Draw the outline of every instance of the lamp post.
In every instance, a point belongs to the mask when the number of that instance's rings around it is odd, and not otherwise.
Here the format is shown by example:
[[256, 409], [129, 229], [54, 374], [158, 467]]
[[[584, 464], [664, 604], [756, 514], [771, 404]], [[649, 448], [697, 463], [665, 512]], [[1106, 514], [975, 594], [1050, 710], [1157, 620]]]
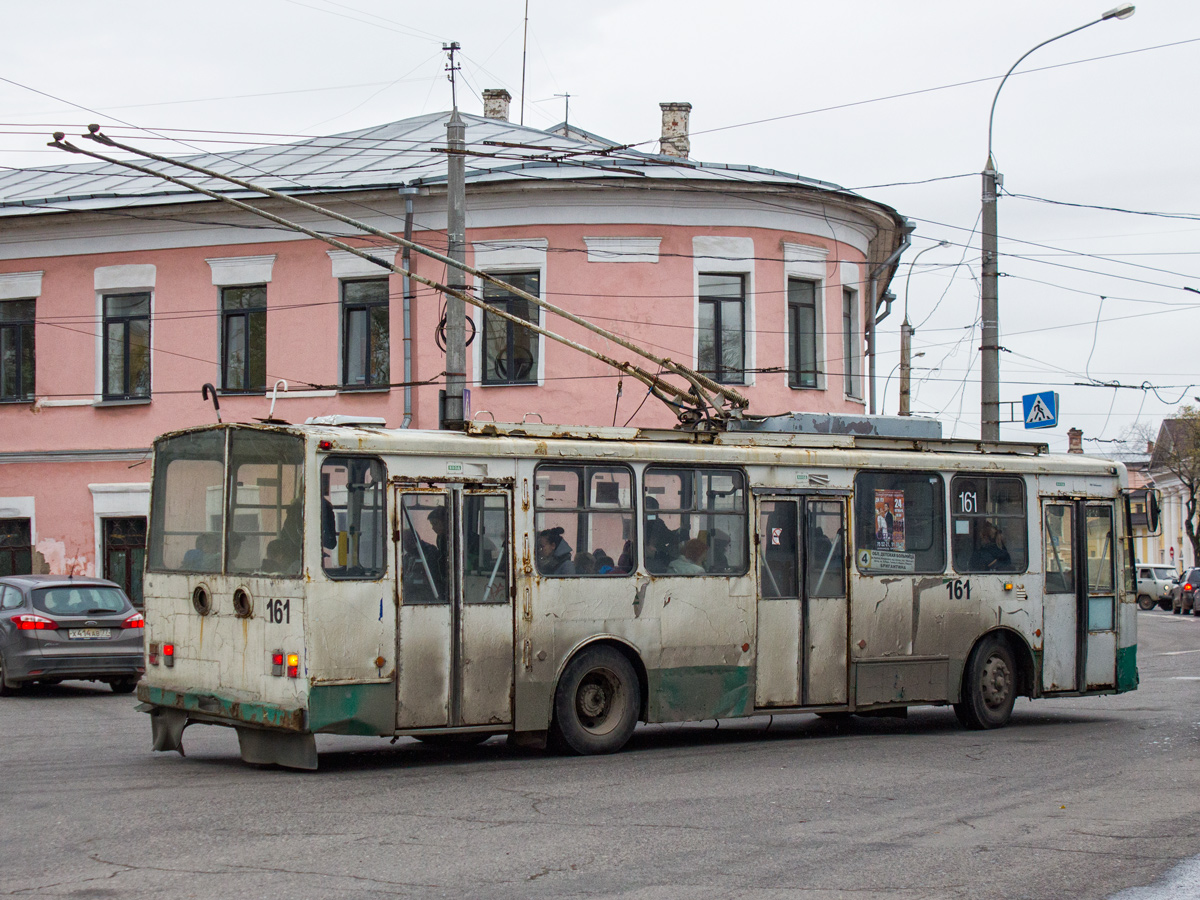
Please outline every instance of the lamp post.
[[[886, 415], [886, 395], [890, 380], [897, 370], [901, 370], [902, 378], [908, 373], [902, 367], [903, 361], [897, 363], [892, 369], [885, 380], [884, 389], [881, 396], [881, 411]], [[912, 358], [915, 359], [925, 356], [924, 351], [916, 353]], [[912, 368], [910, 364], [908, 371], [910, 372]], [[901, 413], [905, 415], [910, 415], [910, 413]], [[928, 368], [926, 367], [917, 367], [920, 368]]]
[[996, 170], [992, 152], [993, 120], [998, 97], [1008, 78], [1021, 62], [1034, 52], [1050, 43], [1102, 22], [1112, 19], [1125, 19], [1133, 15], [1135, 8], [1133, 4], [1123, 4], [1106, 12], [1099, 18], [1039, 43], [1020, 57], [1007, 72], [998, 87], [991, 106], [988, 125], [988, 153], [986, 166], [982, 176], [982, 232], [981, 306], [982, 322], [981, 365], [981, 440], [988, 441], [999, 441], [999, 355], [997, 240], [997, 219], [996, 210], [997, 192], [1002, 183], [1002, 176]]
[[908, 316], [908, 293], [913, 268], [917, 260], [926, 252], [933, 249], [948, 246], [950, 241], [944, 240], [923, 249], [916, 254], [910, 264], [906, 279], [905, 286], [904, 316], [901, 328], [900, 389], [900, 397], [898, 415], [907, 416], [911, 415], [910, 408], [911, 337], [914, 332], [910, 324]]

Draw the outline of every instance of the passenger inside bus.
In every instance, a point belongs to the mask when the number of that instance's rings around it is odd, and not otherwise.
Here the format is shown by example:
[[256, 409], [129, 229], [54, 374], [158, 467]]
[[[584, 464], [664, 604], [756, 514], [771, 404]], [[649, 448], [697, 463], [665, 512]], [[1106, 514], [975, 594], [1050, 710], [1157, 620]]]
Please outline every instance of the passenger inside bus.
[[539, 574], [548, 575], [575, 575], [576, 570], [571, 558], [572, 548], [563, 538], [564, 528], [559, 526], [538, 532], [537, 543], [537, 557]]
[[707, 541], [699, 536], [685, 541], [681, 549], [681, 555], [672, 560], [667, 570], [672, 574], [685, 575], [696, 575], [705, 574], [706, 570], [704, 564], [708, 551]]
[[192, 571], [213, 571], [219, 566], [220, 546], [220, 538], [215, 532], [205, 532], [197, 535], [194, 548], [185, 552], [182, 562], [182, 569]]
[[1011, 557], [1005, 546], [1004, 536], [1000, 528], [993, 522], [985, 520], [980, 524], [979, 535], [980, 543], [973, 552], [970, 562], [971, 571], [1002, 571], [1011, 565]]

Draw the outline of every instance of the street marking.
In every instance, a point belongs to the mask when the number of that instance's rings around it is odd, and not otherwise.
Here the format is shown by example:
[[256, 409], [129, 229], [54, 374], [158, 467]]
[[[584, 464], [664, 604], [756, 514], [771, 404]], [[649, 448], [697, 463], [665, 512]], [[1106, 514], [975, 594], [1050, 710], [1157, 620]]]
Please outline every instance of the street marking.
[[1188, 654], [1195, 653], [1200, 653], [1200, 649], [1193, 649], [1189, 650], [1179, 651], [1164, 652], [1156, 655], [1163, 656], [1171, 656]]
[[1200, 681], [1200, 676], [1173, 676], [1167, 679], [1169, 680], [1192, 681]]

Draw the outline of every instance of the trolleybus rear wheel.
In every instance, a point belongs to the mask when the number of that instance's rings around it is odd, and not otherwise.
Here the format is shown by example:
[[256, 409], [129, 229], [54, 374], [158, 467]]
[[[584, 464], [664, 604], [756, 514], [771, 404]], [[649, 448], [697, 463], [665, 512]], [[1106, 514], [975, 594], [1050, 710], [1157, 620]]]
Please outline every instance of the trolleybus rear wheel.
[[1002, 638], [993, 635], [983, 639], [972, 651], [964, 671], [962, 697], [953, 707], [961, 725], [969, 729], [977, 730], [1001, 727], [1009, 721], [1016, 696], [1016, 669], [1011, 651]]
[[623, 747], [635, 728], [639, 710], [640, 684], [636, 671], [627, 658], [611, 646], [593, 646], [585, 649], [570, 661], [560, 680], [555, 695], [553, 731], [558, 743], [578, 754], [598, 754], [615, 752]]

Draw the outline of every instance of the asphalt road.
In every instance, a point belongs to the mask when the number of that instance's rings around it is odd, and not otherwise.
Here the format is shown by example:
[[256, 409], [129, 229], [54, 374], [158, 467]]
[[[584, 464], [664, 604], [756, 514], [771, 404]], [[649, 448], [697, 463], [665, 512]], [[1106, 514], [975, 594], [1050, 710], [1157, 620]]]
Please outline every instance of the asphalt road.
[[500, 740], [452, 754], [406, 740], [319, 738], [320, 770], [310, 774], [242, 765], [232, 730], [195, 726], [184, 735], [188, 757], [151, 753], [149, 722], [129, 698], [83, 682], [35, 689], [0, 703], [0, 896], [96, 898], [366, 898], [379, 896], [521, 898], [840, 898], [904, 900], [911, 898], [1107, 898], [1132, 887], [1120, 900], [1174, 900], [1200, 892], [1200, 760], [1197, 720], [1200, 716], [1200, 619], [1156, 611], [1139, 613], [1141, 688], [1121, 697], [1018, 702], [1012, 725], [996, 732], [964, 732], [948, 708], [914, 709], [907, 720], [861, 719], [841, 728], [809, 716], [639, 729], [626, 752], [611, 757], [569, 758], [511, 749]]

